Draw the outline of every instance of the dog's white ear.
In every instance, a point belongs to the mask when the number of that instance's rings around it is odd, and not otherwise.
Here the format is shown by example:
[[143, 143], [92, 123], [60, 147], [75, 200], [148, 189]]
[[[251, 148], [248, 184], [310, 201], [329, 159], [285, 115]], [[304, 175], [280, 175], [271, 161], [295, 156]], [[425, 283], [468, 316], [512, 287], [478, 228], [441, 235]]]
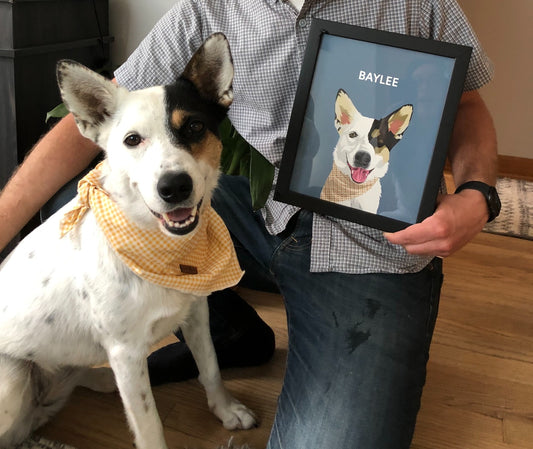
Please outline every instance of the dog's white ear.
[[233, 88], [232, 88], [234, 69], [229, 44], [224, 34], [220, 33], [213, 33], [194, 54], [182, 74], [182, 77], [187, 79], [193, 83], [202, 96], [225, 107], [229, 107], [233, 100]]
[[83, 65], [71, 60], [60, 60], [57, 65], [57, 78], [61, 96], [67, 108], [73, 115], [80, 131], [84, 136], [94, 141], [98, 141], [99, 128], [114, 112], [116, 108], [119, 87], [113, 82], [94, 72]]
[[388, 130], [394, 135], [395, 139], [400, 140], [403, 136], [403, 134], [409, 125], [413, 112], [413, 105], [408, 104], [401, 107], [392, 113], [387, 117]]
[[339, 134], [342, 126], [351, 124], [355, 120], [362, 117], [361, 115], [354, 105], [347, 93], [343, 89], [339, 89], [336, 99], [335, 104], [335, 126]]

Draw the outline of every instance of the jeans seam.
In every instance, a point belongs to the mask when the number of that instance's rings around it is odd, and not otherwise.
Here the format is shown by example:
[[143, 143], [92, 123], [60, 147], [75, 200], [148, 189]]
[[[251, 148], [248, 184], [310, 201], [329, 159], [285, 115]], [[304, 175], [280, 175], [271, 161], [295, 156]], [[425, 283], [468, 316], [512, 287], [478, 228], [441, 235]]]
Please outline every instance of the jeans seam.
[[428, 316], [426, 326], [426, 338], [428, 341], [428, 350], [429, 348], [436, 323], [440, 300], [440, 293], [443, 282], [443, 275], [441, 270], [437, 276], [434, 272], [430, 272], [431, 280], [430, 301], [429, 299]]

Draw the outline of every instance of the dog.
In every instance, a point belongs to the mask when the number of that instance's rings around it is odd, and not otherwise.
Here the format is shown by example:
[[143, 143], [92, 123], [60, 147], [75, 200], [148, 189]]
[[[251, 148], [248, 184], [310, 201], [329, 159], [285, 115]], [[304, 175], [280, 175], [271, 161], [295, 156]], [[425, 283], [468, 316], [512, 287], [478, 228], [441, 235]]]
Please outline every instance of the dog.
[[363, 116], [356, 108], [347, 93], [339, 88], [335, 102], [335, 126], [339, 134], [339, 138], [333, 152], [333, 167], [325, 182], [320, 195], [321, 199], [372, 213], [377, 213], [381, 196], [381, 180], [388, 170], [391, 150], [402, 138], [410, 123], [413, 112], [413, 105], [405, 104], [382, 119], [374, 119]]
[[[7, 449], [22, 441], [60, 409], [75, 386], [82, 385], [98, 391], [113, 391], [118, 387], [137, 449], [167, 449], [150, 386], [146, 359], [152, 344], [180, 327], [195, 358], [210, 408], [227, 429], [250, 428], [256, 424], [255, 414], [230, 395], [223, 385], [208, 327], [207, 295], [213, 290], [236, 284], [242, 275], [227, 230], [210, 206], [211, 193], [217, 184], [221, 143], [216, 132], [232, 101], [233, 62], [226, 36], [216, 32], [201, 45], [175, 83], [132, 92], [72, 61], [59, 61], [57, 75], [62, 98], [74, 117], [81, 133], [104, 149], [105, 158], [101, 165], [79, 184], [78, 196], [25, 238], [0, 267], [0, 448]], [[147, 250], [151, 258], [139, 262], [137, 252]], [[110, 368], [90, 368], [109, 362]]]

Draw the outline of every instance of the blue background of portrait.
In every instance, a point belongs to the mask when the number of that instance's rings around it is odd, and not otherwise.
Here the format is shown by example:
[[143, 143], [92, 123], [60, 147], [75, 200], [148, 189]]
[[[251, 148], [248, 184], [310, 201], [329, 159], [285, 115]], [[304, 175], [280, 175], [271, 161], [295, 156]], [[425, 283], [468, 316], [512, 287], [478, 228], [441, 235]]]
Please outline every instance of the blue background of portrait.
[[[403, 138], [391, 151], [389, 170], [382, 180], [382, 194], [378, 214], [409, 223], [415, 223], [420, 205], [455, 61], [451, 58], [325, 34], [322, 38], [307, 106], [290, 187], [294, 191], [317, 198], [333, 165], [332, 153], [338, 139], [338, 134], [334, 125], [334, 103], [339, 88], [345, 90], [360, 113], [367, 117], [380, 119], [405, 104], [413, 104], [413, 116]], [[398, 87], [386, 86], [359, 79], [360, 70], [399, 78]]]

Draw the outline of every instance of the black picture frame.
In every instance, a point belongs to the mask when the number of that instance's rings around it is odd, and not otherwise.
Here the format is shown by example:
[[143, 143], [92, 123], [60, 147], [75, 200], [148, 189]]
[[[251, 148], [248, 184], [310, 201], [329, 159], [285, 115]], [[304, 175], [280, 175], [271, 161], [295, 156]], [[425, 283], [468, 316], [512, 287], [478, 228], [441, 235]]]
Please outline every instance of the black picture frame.
[[[469, 47], [318, 19], [313, 19], [300, 75], [275, 191], [274, 199], [322, 214], [390, 232], [394, 232], [421, 221], [434, 212], [456, 114], [462, 93], [472, 49]], [[377, 192], [380, 188], [381, 194], [376, 203]]]

